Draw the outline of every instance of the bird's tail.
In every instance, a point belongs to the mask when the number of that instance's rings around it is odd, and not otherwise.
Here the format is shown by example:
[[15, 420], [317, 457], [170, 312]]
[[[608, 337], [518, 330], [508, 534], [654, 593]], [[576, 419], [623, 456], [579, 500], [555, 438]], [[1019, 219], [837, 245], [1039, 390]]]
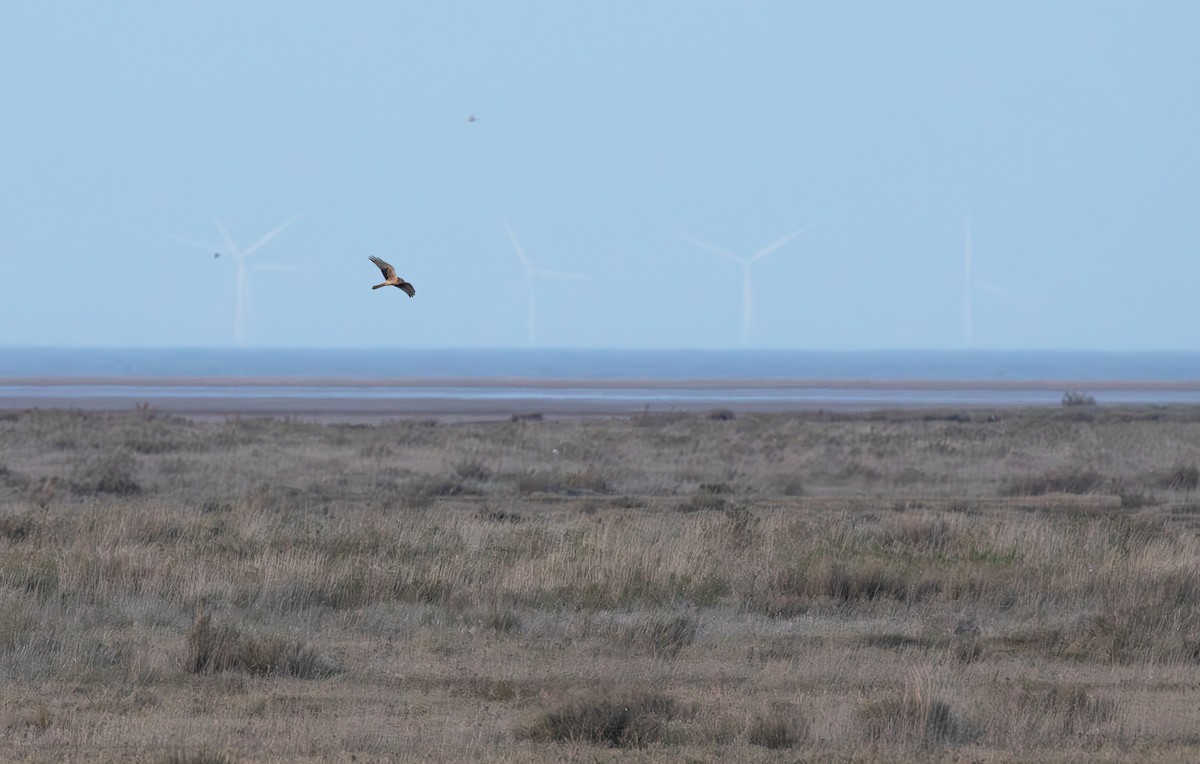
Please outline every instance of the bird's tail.
[[372, 289], [379, 289], [379, 288], [387, 286], [389, 284], [383, 283], [379, 284], [372, 287]]

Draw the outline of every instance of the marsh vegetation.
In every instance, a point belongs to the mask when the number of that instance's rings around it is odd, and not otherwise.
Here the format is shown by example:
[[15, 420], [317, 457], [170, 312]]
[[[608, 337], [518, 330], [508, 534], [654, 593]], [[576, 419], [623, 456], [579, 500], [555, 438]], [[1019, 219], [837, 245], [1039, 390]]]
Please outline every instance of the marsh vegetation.
[[649, 413], [633, 418], [442, 423], [424, 419], [357, 426], [260, 419], [195, 422], [141, 410], [119, 415], [34, 410], [0, 417], [0, 741], [6, 757], [26, 760], [249, 761], [401, 760], [982, 761], [1195, 761], [1200, 753], [1200, 496], [1200, 411], [1186, 408], [1116, 410], [1090, 406], [1022, 411], [710, 416]]

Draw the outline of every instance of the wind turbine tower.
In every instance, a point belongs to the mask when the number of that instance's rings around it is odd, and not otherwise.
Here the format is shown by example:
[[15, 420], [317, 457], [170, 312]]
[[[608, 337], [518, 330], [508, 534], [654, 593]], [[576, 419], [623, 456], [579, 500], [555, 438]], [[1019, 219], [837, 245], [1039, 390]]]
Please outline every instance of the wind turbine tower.
[[964, 329], [967, 347], [974, 347], [973, 336], [973, 320], [972, 297], [973, 292], [977, 287], [1003, 298], [1008, 298], [1009, 294], [1004, 290], [973, 275], [971, 227], [969, 217], [965, 223], [964, 246], [964, 276], [963, 293], [964, 315]]
[[740, 343], [743, 347], [749, 344], [753, 313], [753, 298], [751, 266], [776, 251], [810, 228], [804, 227], [771, 242], [750, 256], [746, 257], [713, 245], [685, 232], [682, 233], [683, 238], [695, 245], [727, 259], [740, 263], [742, 268], [742, 321]]

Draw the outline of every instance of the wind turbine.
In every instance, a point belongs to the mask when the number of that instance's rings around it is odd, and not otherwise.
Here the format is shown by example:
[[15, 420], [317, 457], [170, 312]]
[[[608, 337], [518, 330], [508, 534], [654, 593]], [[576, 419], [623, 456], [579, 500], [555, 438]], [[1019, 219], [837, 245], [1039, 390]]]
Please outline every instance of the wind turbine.
[[247, 258], [260, 249], [290, 226], [303, 213], [297, 213], [292, 218], [270, 230], [249, 247], [244, 250], [240, 249], [232, 239], [221, 221], [214, 217], [212, 221], [222, 237], [224, 247], [178, 236], [170, 235], [173, 239], [187, 245], [214, 253], [215, 258], [226, 252], [234, 259], [236, 267], [235, 285], [236, 289], [234, 332], [235, 345], [245, 345], [245, 322], [250, 300], [249, 269], [293, 272], [300, 269], [285, 264], [260, 263], [249, 267], [246, 262]]
[[751, 272], [751, 265], [776, 251], [796, 237], [808, 230], [806, 226], [773, 241], [749, 257], [742, 256], [725, 249], [710, 244], [686, 232], [680, 232], [683, 238], [693, 244], [720, 256], [740, 263], [742, 267], [742, 316], [741, 345], [746, 346], [749, 341], [753, 309], [753, 298]]
[[507, 220], [504, 220], [504, 227], [524, 271], [524, 275], [518, 287], [524, 290], [526, 295], [526, 320], [527, 342], [530, 347], [536, 346], [537, 342], [536, 309], [536, 294], [535, 285], [538, 279], [578, 280], [587, 278], [587, 275], [561, 271], [541, 269], [535, 269], [525, 253]]
[[972, 246], [970, 222], [969, 217], [965, 223], [964, 254], [964, 327], [966, 340], [968, 348], [973, 347], [973, 327], [972, 294], [975, 288], [979, 288], [998, 296], [1007, 299], [1010, 295], [1004, 290], [996, 286], [974, 276], [972, 270]]

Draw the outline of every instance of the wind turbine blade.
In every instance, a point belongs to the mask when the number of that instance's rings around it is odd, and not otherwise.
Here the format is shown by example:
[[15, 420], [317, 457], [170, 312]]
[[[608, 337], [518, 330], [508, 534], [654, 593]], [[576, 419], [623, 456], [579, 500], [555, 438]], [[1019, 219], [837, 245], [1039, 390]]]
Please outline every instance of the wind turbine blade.
[[182, 244], [212, 253], [221, 250], [220, 246], [180, 236], [173, 234], [167, 233], [166, 236]]
[[770, 243], [749, 258], [749, 262], [752, 263], [764, 258], [811, 228], [811, 226], [805, 226]]
[[298, 213], [282, 224], [272, 229], [264, 235], [243, 253], [247, 256], [252, 254], [278, 235], [300, 217], [304, 213]]
[[220, 233], [229, 253], [240, 261], [243, 255], [231, 238], [222, 223], [215, 216], [212, 220]]
[[709, 251], [719, 256], [743, 263], [744, 259], [730, 251], [712, 245], [685, 231], [679, 231], [678, 235], [685, 240], [694, 245]]
[[522, 247], [514, 233], [508, 221], [504, 220], [504, 227], [518, 257], [523, 267], [527, 274], [532, 274], [534, 271], [533, 266], [525, 254]]

